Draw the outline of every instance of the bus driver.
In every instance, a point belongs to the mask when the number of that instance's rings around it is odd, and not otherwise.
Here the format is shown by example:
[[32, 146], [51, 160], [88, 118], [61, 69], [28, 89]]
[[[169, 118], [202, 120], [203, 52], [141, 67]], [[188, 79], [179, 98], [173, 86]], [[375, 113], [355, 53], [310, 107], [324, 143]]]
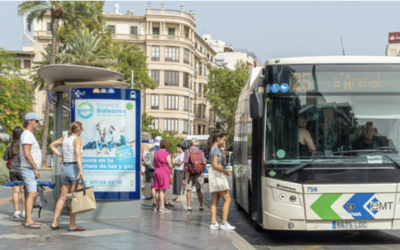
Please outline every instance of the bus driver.
[[362, 131], [362, 136], [355, 140], [352, 144], [352, 146], [353, 150], [374, 149], [387, 146], [385, 142], [382, 138], [383, 137], [375, 136], [374, 133], [375, 131], [372, 122], [368, 122], [363, 126]]
[[298, 117], [299, 123], [299, 155], [300, 157], [309, 156], [313, 153], [312, 152], [316, 150], [313, 140], [310, 133], [307, 129], [306, 127], [307, 123], [307, 118], [303, 115], [299, 115], [299, 119]]

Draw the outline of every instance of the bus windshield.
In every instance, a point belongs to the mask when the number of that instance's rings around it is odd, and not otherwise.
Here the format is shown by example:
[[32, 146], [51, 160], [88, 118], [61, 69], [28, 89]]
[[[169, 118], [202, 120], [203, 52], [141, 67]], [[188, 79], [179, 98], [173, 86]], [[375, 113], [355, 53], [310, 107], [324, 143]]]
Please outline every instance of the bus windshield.
[[290, 168], [308, 161], [321, 164], [325, 167], [363, 167], [367, 166], [372, 167], [395, 167], [391, 160], [381, 154], [389, 155], [394, 161], [400, 161], [399, 151], [400, 145], [400, 65], [312, 65], [272, 66], [268, 68], [268, 84], [264, 87], [267, 94], [265, 105], [264, 162], [271, 167], [276, 167], [280, 165]]

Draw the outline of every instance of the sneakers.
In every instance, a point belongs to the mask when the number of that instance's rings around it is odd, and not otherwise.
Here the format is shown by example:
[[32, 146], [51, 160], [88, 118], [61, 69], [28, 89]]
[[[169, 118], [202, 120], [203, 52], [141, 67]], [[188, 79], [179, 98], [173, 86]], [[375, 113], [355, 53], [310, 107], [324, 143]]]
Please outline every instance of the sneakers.
[[157, 205], [153, 203], [152, 208], [156, 208], [157, 206]]
[[211, 224], [209, 228], [214, 230], [218, 230], [220, 226], [218, 222], [214, 223], [216, 224]]
[[192, 208], [190, 207], [188, 207], [187, 210], [187, 212], [192, 212]]
[[21, 217], [21, 218], [25, 218], [25, 212], [22, 212]]
[[237, 228], [233, 226], [228, 222], [224, 223], [226, 224], [221, 224], [219, 228], [221, 230], [234, 230]]
[[200, 206], [199, 211], [204, 211], [204, 209], [205, 208], [201, 207]]
[[172, 211], [166, 208], [162, 209], [157, 210], [160, 212], [170, 212]]
[[167, 204], [165, 204], [166, 209], [167, 208], [170, 207], [171, 208], [175, 206], [170, 203]]
[[18, 211], [14, 213], [13, 218], [20, 218], [21, 217], [21, 213], [22, 212]]

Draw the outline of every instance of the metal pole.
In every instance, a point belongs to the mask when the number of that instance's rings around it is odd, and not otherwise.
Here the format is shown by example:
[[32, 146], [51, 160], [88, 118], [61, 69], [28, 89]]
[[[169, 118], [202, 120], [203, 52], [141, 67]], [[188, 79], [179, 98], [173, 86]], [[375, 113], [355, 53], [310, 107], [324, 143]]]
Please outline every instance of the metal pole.
[[[58, 92], [56, 93], [58, 101], [54, 109], [54, 140], [56, 140], [62, 137], [63, 135], [63, 106], [64, 102], [63, 98], [63, 94], [62, 92]], [[55, 202], [57, 202], [60, 196], [61, 188], [61, 167], [62, 167], [59, 163], [59, 159], [54, 153], [53, 158], [54, 165], [55, 171], [54, 181], [55, 183], [55, 188], [53, 194], [53, 196], [55, 200]], [[62, 152], [61, 147], [59, 149], [61, 153]]]
[[134, 70], [132, 70], [131, 75], [131, 89], [133, 89], [134, 81]]

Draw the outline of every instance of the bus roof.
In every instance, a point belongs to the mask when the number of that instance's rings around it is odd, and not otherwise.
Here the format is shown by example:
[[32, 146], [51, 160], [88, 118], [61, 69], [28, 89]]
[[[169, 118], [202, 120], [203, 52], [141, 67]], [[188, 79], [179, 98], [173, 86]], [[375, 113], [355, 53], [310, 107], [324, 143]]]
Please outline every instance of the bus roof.
[[185, 137], [185, 141], [188, 140], [190, 140], [194, 138], [198, 139], [200, 141], [207, 140], [209, 137], [209, 135], [190, 135]]
[[376, 56], [317, 56], [315, 57], [303, 57], [283, 58], [279, 58], [271, 59], [267, 60], [264, 66], [273, 65], [288, 65], [311, 64], [400, 64], [400, 57]]

